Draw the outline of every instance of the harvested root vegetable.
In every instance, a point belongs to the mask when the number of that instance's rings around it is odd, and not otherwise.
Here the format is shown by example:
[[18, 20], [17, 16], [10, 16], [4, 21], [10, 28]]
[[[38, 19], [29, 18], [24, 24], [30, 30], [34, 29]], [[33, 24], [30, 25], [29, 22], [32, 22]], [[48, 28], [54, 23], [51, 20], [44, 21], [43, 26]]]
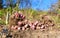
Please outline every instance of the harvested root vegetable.
[[26, 16], [22, 16], [22, 19], [26, 18], [24, 17]]
[[18, 25], [21, 26], [23, 23], [20, 21], [18, 21]]
[[[31, 21], [24, 18], [26, 17], [24, 15], [17, 12], [13, 14], [11, 18], [11, 19], [13, 22], [11, 23], [15, 22], [16, 23], [12, 25], [16, 25], [15, 24], [18, 26], [12, 26], [11, 29], [18, 30], [23, 30], [23, 31], [27, 29], [33, 29], [31, 30], [39, 29], [44, 30], [49, 27], [52, 26], [54, 26], [55, 25], [53, 21], [54, 20], [51, 20], [49, 15], [43, 15], [41, 20], [39, 21], [35, 20]], [[14, 19], [14, 17], [15, 17], [15, 18]]]
[[40, 29], [41, 28], [37, 26], [36, 29]]
[[40, 22], [37, 21], [32, 25], [36, 25]]
[[22, 27], [23, 32], [25, 29], [25, 27]]
[[33, 30], [35, 30], [35, 26], [33, 24], [30, 28]]
[[13, 27], [17, 30], [18, 28], [18, 26]]
[[25, 28], [29, 27], [28, 26], [28, 24], [24, 25]]
[[52, 23], [48, 25], [53, 26], [55, 25]]
[[39, 28], [44, 29], [45, 29], [45, 26], [43, 25]]
[[29, 26], [32, 26], [32, 23], [29, 23]]
[[14, 29], [14, 26], [11, 26], [11, 29]]
[[24, 20], [24, 23], [27, 24], [28, 22], [28, 20]]
[[19, 16], [19, 13], [15, 12], [17, 13], [14, 13], [16, 20]]
[[26, 18], [25, 17], [23, 14], [19, 14], [19, 18], [22, 20]]
[[50, 16], [46, 15], [42, 16], [42, 19], [46, 21], [46, 20], [50, 20]]
[[21, 30], [19, 26], [18, 29], [19, 30]]

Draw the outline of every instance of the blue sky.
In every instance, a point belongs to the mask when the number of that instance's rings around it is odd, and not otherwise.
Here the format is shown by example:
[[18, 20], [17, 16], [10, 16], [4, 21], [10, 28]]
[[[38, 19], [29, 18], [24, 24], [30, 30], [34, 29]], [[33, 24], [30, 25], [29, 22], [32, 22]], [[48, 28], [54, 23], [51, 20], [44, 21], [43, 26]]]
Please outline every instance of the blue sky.
[[53, 4], [57, 3], [58, 0], [35, 0], [33, 1], [32, 2], [32, 8], [35, 9], [46, 10], [48, 10], [51, 6], [51, 4]]
[[[32, 4], [31, 8], [37, 10], [37, 9], [42, 10], [48, 10], [51, 6], [53, 4], [57, 3], [58, 0], [31, 0], [31, 6]], [[21, 3], [19, 6], [20, 6], [21, 9], [22, 7], [21, 8], [22, 4], [24, 8], [25, 7], [25, 3]], [[6, 5], [6, 1], [4, 0], [3, 5]], [[16, 3], [16, 0], [13, 0], [14, 3]]]

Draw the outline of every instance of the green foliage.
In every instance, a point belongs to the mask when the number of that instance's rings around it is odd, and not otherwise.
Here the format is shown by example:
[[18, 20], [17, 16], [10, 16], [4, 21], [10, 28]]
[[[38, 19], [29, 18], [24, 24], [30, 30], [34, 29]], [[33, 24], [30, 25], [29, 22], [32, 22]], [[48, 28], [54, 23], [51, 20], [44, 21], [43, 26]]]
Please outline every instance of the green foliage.
[[58, 10], [57, 13], [60, 14], [60, 10]]
[[2, 10], [0, 10], [0, 17], [2, 17], [4, 13], [3, 14]]
[[5, 21], [0, 20], [0, 24], [4, 24], [5, 26]]

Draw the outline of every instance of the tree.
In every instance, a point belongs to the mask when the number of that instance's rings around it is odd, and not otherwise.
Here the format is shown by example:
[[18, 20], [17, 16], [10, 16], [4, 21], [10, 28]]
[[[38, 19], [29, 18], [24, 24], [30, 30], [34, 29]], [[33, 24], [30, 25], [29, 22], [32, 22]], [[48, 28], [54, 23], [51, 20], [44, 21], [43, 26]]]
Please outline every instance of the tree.
[[54, 13], [52, 14], [57, 13], [57, 11], [59, 7], [58, 2], [54, 4], [51, 4], [51, 6], [49, 10], [47, 11], [50, 13]]
[[1, 0], [0, 1], [0, 8], [1, 10], [2, 6], [3, 1]]

